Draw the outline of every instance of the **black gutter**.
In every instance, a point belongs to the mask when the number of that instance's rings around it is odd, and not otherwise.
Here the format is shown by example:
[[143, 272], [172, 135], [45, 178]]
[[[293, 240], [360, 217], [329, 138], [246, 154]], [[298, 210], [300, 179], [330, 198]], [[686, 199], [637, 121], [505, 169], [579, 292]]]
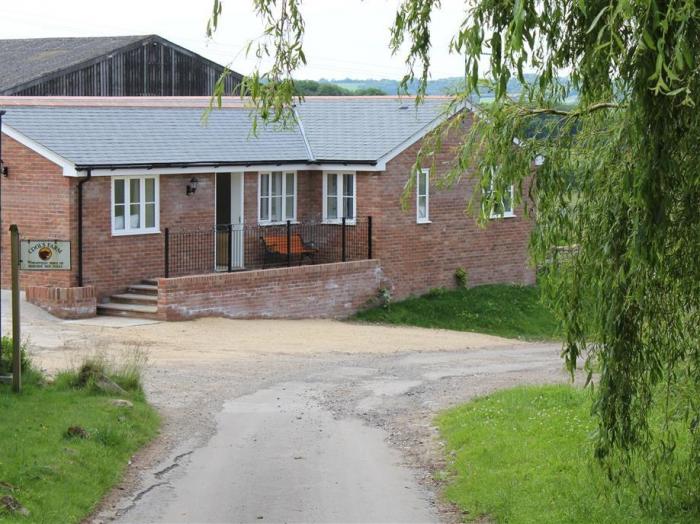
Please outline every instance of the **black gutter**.
[[311, 161], [307, 159], [302, 160], [268, 161], [251, 161], [183, 162], [143, 163], [117, 164], [79, 164], [75, 166], [76, 171], [88, 171], [96, 169], [102, 169], [113, 170], [134, 168], [135, 169], [145, 169], [150, 170], [154, 169], [175, 168], [204, 167], [209, 167], [213, 168], [222, 167], [248, 167], [261, 165], [266, 166], [280, 166], [292, 164], [314, 165], [329, 164], [335, 164], [350, 165], [348, 164], [373, 166], [377, 165], [377, 161], [371, 160], [329, 160], [319, 159]]
[[87, 176], [78, 182], [78, 261], [78, 286], [82, 287], [84, 282], [83, 281], [83, 185], [91, 179], [92, 174], [90, 168], [87, 168]]

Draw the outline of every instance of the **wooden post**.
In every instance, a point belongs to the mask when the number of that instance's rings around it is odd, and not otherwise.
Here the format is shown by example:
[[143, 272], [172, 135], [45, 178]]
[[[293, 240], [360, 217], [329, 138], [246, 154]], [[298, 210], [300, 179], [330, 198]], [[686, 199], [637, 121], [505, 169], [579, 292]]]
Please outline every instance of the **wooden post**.
[[20, 301], [19, 280], [20, 258], [20, 248], [19, 231], [17, 225], [13, 224], [10, 226], [11, 238], [11, 270], [12, 290], [11, 294], [12, 300], [12, 325], [13, 347], [13, 371], [12, 390], [17, 393], [21, 392], [21, 343], [20, 320]]

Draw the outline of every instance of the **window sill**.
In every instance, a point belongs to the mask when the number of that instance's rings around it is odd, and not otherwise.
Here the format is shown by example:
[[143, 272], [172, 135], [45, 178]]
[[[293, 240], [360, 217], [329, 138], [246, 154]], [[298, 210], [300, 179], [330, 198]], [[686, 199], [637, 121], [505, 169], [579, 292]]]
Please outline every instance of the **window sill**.
[[[322, 223], [328, 225], [338, 225], [342, 226], [342, 220], [337, 220], [333, 219], [335, 220], [323, 220]], [[355, 226], [358, 222], [354, 219], [352, 220], [348, 219], [345, 223], [346, 226]]]
[[513, 213], [505, 213], [507, 214], [499, 215], [490, 215], [490, 219], [493, 220], [499, 219], [503, 219], [518, 218], [516, 217], [518, 216]]
[[160, 229], [156, 228], [153, 228], [145, 230], [129, 230], [125, 231], [119, 230], [112, 230], [112, 236], [130, 236], [151, 235], [155, 235], [161, 233]]
[[[287, 222], [287, 221], [274, 222], [266, 221], [258, 221], [258, 226], [286, 226]], [[299, 221], [295, 220], [290, 220], [290, 225], [300, 224], [299, 223]]]
[[415, 222], [418, 224], [432, 224], [432, 221], [428, 219], [419, 219]]

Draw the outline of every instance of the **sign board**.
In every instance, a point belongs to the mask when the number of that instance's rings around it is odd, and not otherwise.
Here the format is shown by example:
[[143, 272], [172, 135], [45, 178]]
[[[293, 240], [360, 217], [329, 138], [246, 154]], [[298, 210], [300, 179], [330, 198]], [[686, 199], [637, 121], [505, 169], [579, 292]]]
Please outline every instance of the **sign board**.
[[20, 268], [23, 270], [70, 270], [71, 266], [71, 248], [70, 241], [48, 240], [22, 240], [20, 254]]

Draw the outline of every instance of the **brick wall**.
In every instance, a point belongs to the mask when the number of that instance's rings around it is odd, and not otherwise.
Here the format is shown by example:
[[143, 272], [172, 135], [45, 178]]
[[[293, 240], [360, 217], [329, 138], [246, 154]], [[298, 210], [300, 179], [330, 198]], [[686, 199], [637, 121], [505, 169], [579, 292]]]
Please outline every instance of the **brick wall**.
[[400, 198], [421, 143], [414, 144], [388, 163], [386, 171], [381, 173], [357, 173], [358, 216], [372, 215], [374, 219], [374, 256], [381, 260], [385, 275], [392, 284], [395, 298], [427, 292], [430, 288], [455, 286], [454, 272], [460, 266], [468, 271], [469, 285], [492, 283], [534, 283], [535, 273], [528, 263], [528, 245], [532, 221], [524, 216], [523, 209], [515, 209], [516, 217], [491, 220], [485, 229], [479, 226], [474, 215], [465, 213], [466, 205], [472, 194], [475, 182], [467, 176], [457, 185], [449, 189], [438, 190], [434, 182], [448, 171], [461, 137], [455, 133], [446, 141], [436, 159], [436, 170], [430, 174], [430, 224], [416, 224], [415, 189], [411, 193], [408, 210], [401, 210]]
[[69, 287], [76, 285], [77, 251], [75, 236], [77, 229], [77, 212], [75, 203], [77, 179], [64, 177], [61, 168], [8, 136], [2, 134], [2, 149], [3, 161], [8, 170], [9, 177], [0, 177], [2, 196], [2, 221], [0, 225], [2, 239], [2, 271], [1, 280], [3, 288], [10, 288], [10, 241], [9, 226], [14, 223], [18, 225], [21, 237], [27, 239], [47, 239], [72, 240], [72, 271], [24, 271], [20, 273], [22, 287], [51, 285]]
[[26, 288], [26, 300], [31, 303], [41, 307], [53, 315], [65, 319], [77, 319], [94, 317], [96, 314], [96, 300], [95, 289], [93, 286], [77, 287], [67, 287], [30, 286]]
[[[84, 185], [84, 283], [96, 287], [99, 300], [145, 278], [156, 278], [164, 276], [164, 241], [162, 233], [120, 236], [111, 236], [111, 179], [107, 177], [94, 177]], [[160, 229], [169, 228], [174, 231], [181, 229], [213, 228], [215, 219], [215, 179], [213, 174], [197, 174], [198, 188], [194, 195], [186, 196], [186, 186], [193, 175], [160, 175]]]
[[159, 280], [158, 313], [163, 319], [178, 320], [209, 316], [221, 316], [231, 318], [284, 318], [339, 317], [347, 316], [363, 306], [376, 295], [382, 281], [382, 272], [378, 261], [373, 260], [242, 272], [190, 276]]
[[[474, 216], [465, 214], [465, 206], [472, 193], [474, 182], [467, 178], [451, 189], [438, 190], [434, 182], [447, 171], [460, 137], [452, 136], [437, 157], [437, 170], [431, 174], [430, 224], [416, 224], [414, 192], [407, 211], [401, 209], [400, 198], [420, 143], [415, 144], [388, 163], [387, 170], [381, 173], [361, 172], [357, 174], [357, 212], [360, 217], [371, 215], [374, 219], [374, 257], [379, 260], [396, 298], [424, 292], [434, 287], [454, 286], [454, 271], [461, 266], [468, 271], [470, 285], [497, 282], [534, 283], [534, 270], [528, 266], [527, 245], [532, 222], [516, 209], [516, 217], [491, 221], [486, 228], [479, 227]], [[52, 285], [65, 288], [77, 286], [77, 179], [63, 177], [59, 167], [11, 139], [3, 135], [3, 156], [11, 176], [2, 179], [2, 286], [9, 287], [9, 224], [18, 223], [23, 237], [71, 239], [73, 243], [72, 272], [22, 272], [23, 287]], [[109, 177], [94, 177], [84, 185], [84, 283], [95, 287], [98, 300], [144, 278], [162, 277], [164, 273], [163, 234], [111, 236], [111, 181]], [[192, 175], [161, 175], [160, 180], [160, 230], [211, 228], [215, 220], [215, 175], [197, 175], [199, 186], [195, 195], [185, 196], [185, 188]], [[297, 217], [301, 220], [319, 219], [322, 211], [322, 173], [301, 170], [298, 174]], [[245, 224], [257, 224], [257, 172], [246, 172], [244, 178]], [[297, 299], [313, 296], [315, 287], [301, 280], [294, 290]], [[237, 274], [220, 281], [228, 284], [249, 286], [247, 277]], [[312, 304], [297, 300], [297, 304], [312, 308]], [[313, 316], [319, 311], [309, 309]]]

